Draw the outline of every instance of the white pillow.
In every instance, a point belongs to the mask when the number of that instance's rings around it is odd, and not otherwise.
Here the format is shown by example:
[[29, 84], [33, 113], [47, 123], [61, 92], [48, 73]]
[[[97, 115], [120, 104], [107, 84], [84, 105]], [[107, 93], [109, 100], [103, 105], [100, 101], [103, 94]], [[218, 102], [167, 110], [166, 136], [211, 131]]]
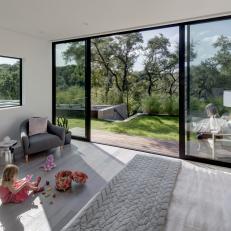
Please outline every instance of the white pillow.
[[47, 118], [37, 117], [33, 117], [29, 119], [29, 136], [30, 136], [43, 133], [47, 133], [47, 123], [48, 119]]

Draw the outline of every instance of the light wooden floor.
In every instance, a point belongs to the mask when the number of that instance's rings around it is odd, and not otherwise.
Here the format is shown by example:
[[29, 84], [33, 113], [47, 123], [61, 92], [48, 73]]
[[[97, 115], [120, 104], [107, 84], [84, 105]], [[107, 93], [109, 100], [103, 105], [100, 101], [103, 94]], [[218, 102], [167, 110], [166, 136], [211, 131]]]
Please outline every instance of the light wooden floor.
[[[43, 179], [42, 184], [44, 184], [46, 180], [50, 181], [53, 188], [55, 184], [54, 177], [57, 172], [61, 170], [79, 170], [88, 174], [89, 180], [85, 186], [79, 186], [74, 183], [71, 192], [56, 192], [56, 198], [48, 197], [46, 198], [43, 194], [32, 196], [28, 200], [21, 204], [16, 204], [0, 205], [0, 230], [19, 231], [23, 230], [28, 231], [40, 230], [45, 231], [53, 230], [56, 231], [60, 230], [85, 204], [115, 175], [123, 168], [125, 164], [110, 155], [99, 147], [91, 143], [73, 141], [73, 144], [65, 146], [63, 152], [58, 149], [51, 151], [55, 156], [55, 160], [57, 167], [49, 173], [45, 173], [40, 167], [43, 164], [47, 154], [43, 152], [32, 157], [28, 165], [25, 164], [22, 158], [19, 154], [16, 157], [16, 162], [20, 167], [20, 174], [22, 178], [27, 174], [34, 174], [34, 176], [40, 175]], [[49, 204], [52, 200], [53, 204]]]
[[[76, 141], [72, 141], [72, 145], [65, 146], [63, 152], [58, 149], [51, 151], [55, 156], [55, 161], [57, 165], [57, 168], [48, 173], [45, 173], [39, 168], [44, 162], [47, 153], [38, 154], [32, 157], [28, 165], [27, 166], [19, 153], [16, 157], [16, 162], [20, 167], [21, 177], [22, 177], [29, 173], [36, 175], [42, 175], [44, 183], [47, 178], [50, 181], [52, 186], [54, 186], [54, 177], [55, 173], [62, 169], [81, 170], [85, 172], [89, 175], [89, 180], [85, 186], [83, 187], [74, 186], [71, 192], [62, 193], [56, 192], [57, 197], [54, 199], [46, 198], [42, 195], [36, 195], [25, 202], [21, 204], [0, 205], [0, 230], [19, 231], [23, 230], [28, 231], [43, 230], [41, 231], [60, 230], [101, 188], [126, 165], [136, 154], [151, 155], [144, 152], [136, 151], [98, 144]], [[194, 161], [193, 165], [196, 165], [214, 170], [230, 171], [230, 169], [196, 163]], [[51, 206], [50, 201], [54, 201]], [[43, 204], [39, 204], [42, 200]]]

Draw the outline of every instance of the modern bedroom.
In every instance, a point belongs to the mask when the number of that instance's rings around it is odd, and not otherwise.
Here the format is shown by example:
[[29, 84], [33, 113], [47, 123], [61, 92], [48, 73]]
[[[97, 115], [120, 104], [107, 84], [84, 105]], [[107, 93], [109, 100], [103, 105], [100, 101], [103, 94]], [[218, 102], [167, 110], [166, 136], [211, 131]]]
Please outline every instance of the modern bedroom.
[[75, 231], [150, 231], [231, 231], [231, 225], [231, 191], [231, 90], [231, 2], [224, 0], [219, 2], [203, 1], [130, 1], [73, 1], [54, 0], [46, 1], [10, 0], [0, 2], [0, 173], [0, 230], [8, 231]]

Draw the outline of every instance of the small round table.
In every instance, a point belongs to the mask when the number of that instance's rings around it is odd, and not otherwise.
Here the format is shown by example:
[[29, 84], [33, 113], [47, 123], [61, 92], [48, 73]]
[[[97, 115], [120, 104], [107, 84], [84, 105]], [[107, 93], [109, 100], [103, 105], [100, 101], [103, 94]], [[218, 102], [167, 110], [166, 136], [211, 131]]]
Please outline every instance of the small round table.
[[13, 153], [14, 151], [14, 147], [17, 143], [17, 140], [12, 140], [8, 141], [1, 141], [0, 144], [0, 152], [1, 156], [3, 153], [5, 157], [5, 163], [13, 163], [14, 161], [14, 157]]

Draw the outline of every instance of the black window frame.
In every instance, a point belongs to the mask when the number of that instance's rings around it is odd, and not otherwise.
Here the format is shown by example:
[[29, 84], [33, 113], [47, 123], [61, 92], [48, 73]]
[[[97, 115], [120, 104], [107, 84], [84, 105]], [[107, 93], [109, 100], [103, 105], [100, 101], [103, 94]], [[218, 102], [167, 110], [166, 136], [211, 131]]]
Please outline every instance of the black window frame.
[[56, 125], [56, 84], [57, 80], [56, 75], [56, 45], [60, 44], [76, 42], [84, 42], [85, 46], [85, 71], [84, 69], [85, 75], [85, 114], [86, 112], [85, 119], [85, 137], [78, 136], [72, 135], [72, 138], [84, 141], [91, 141], [91, 111], [91, 97], [89, 97], [91, 94], [91, 78], [88, 77], [89, 76], [91, 77], [91, 44], [90, 39], [76, 39], [72, 40], [55, 42], [52, 43], [52, 123]]
[[0, 53], [0, 58], [5, 58], [14, 59], [19, 61], [19, 69], [20, 67], [19, 74], [20, 75], [19, 78], [20, 78], [19, 83], [19, 87], [20, 87], [19, 92], [20, 96], [19, 94], [19, 104], [17, 105], [8, 106], [0, 107], [0, 110], [3, 109], [11, 108], [20, 107], [23, 105], [22, 102], [22, 58], [10, 56], [2, 55]]
[[[91, 58], [91, 39], [107, 37], [108, 36], [121, 35], [129, 33], [143, 32], [146, 31], [158, 29], [164, 29], [172, 27], [179, 27], [179, 157], [174, 157], [180, 159], [194, 161], [209, 164], [227, 167], [231, 167], [231, 163], [219, 161], [219, 160], [208, 159], [187, 155], [185, 147], [186, 143], [186, 138], [185, 119], [186, 117], [185, 110], [187, 106], [185, 100], [187, 93], [185, 93], [186, 78], [187, 73], [184, 72], [188, 71], [185, 64], [186, 60], [186, 51], [185, 49], [187, 44], [185, 44], [186, 38], [187, 26], [191, 25], [196, 24], [226, 20], [231, 20], [231, 15], [225, 15], [195, 20], [190, 20], [182, 22], [150, 27], [141, 28], [137, 29], [125, 30], [117, 32], [98, 34], [100, 35], [89, 36], [73, 39], [60, 40], [52, 42], [52, 107], [52, 115], [53, 123], [55, 123], [56, 113], [56, 65], [55, 67], [56, 61], [55, 57], [57, 52], [55, 50], [56, 44], [73, 42], [82, 41], [86, 41], [86, 63], [85, 67], [86, 79], [86, 84], [85, 88], [87, 93], [86, 100], [87, 111], [86, 120], [88, 120], [86, 123], [86, 135], [87, 135], [86, 139], [80, 138], [80, 140], [91, 141], [90, 137], [91, 127], [91, 118], [90, 114], [91, 98], [91, 64], [90, 66]], [[132, 150], [137, 150], [133, 149], [129, 148]]]

